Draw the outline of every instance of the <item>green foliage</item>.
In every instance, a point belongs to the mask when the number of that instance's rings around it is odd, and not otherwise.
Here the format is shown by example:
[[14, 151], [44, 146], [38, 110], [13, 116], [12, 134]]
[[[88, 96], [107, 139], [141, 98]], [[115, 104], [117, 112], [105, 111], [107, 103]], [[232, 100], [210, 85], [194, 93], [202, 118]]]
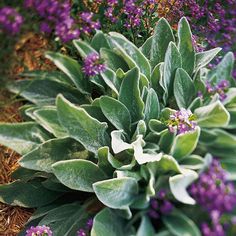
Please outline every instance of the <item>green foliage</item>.
[[[94, 225], [91, 232], [91, 236], [118, 235], [151, 235], [184, 235], [199, 236], [198, 221], [189, 219], [189, 213], [186, 206], [195, 204], [195, 200], [189, 195], [187, 190], [190, 185], [206, 167], [208, 153], [221, 157], [224, 166], [230, 173], [231, 179], [236, 179], [235, 167], [236, 121], [236, 88], [231, 88], [226, 92], [227, 98], [221, 102], [218, 95], [208, 96], [205, 84], [206, 80], [216, 83], [225, 78], [234, 86], [231, 76], [233, 60], [232, 54], [228, 53], [214, 71], [210, 71], [205, 67], [221, 49], [217, 48], [206, 52], [196, 53], [193, 48], [190, 29], [187, 20], [184, 18], [180, 21], [176, 40], [167, 20], [161, 19], [158, 23], [154, 33], [140, 49], [123, 36], [114, 32], [107, 34], [98, 31], [90, 43], [75, 39], [74, 44], [81, 58], [76, 60], [59, 53], [47, 52], [47, 57], [53, 61], [61, 72], [34, 72], [23, 75], [34, 78], [19, 81], [9, 86], [12, 91], [32, 103], [28, 108], [21, 109], [29, 121], [19, 124], [0, 124], [0, 143], [13, 149], [23, 156], [20, 161], [21, 168], [15, 174], [19, 180], [0, 187], [0, 200], [9, 204], [27, 207], [40, 207], [32, 218], [41, 224], [47, 224], [55, 231], [54, 235], [74, 235], [77, 227], [82, 227], [88, 216], [85, 210], [91, 201], [100, 201], [105, 207], [94, 217]], [[156, 227], [147, 217], [150, 199], [163, 187], [168, 190], [168, 196], [181, 210], [160, 218], [163, 222]], [[197, 127], [188, 132], [171, 131], [168, 125], [176, 111], [184, 108], [192, 111], [191, 121], [197, 121]], [[105, 72], [89, 78], [84, 75], [80, 61], [93, 51], [99, 53], [107, 68]], [[204, 98], [196, 97], [199, 90], [203, 93]], [[52, 204], [51, 209], [46, 211], [44, 207]], [[39, 217], [37, 212], [43, 212]]]

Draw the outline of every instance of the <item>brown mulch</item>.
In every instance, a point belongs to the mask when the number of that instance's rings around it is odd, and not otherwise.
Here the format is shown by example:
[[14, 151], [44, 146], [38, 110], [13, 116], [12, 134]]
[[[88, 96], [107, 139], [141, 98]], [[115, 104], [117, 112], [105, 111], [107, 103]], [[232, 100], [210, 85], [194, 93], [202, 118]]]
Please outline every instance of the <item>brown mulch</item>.
[[[51, 70], [55, 68], [53, 64], [48, 60], [44, 58], [44, 52], [52, 49], [47, 39], [40, 35], [35, 34], [31, 33], [26, 33], [28, 34], [23, 35], [15, 46], [13, 57], [13, 62], [11, 66], [11, 70], [9, 72], [9, 77], [12, 77], [16, 79], [20, 79], [16, 75], [24, 71], [25, 69], [30, 70]], [[32, 214], [33, 210], [19, 207], [15, 207], [4, 204], [0, 202], [0, 236], [16, 236], [24, 226], [27, 221]], [[9, 122], [7, 123], [22, 122], [21, 117], [18, 110], [22, 103], [17, 101], [15, 97], [11, 94], [3, 89], [0, 92], [0, 122]], [[18, 168], [18, 159], [21, 157], [15, 152], [6, 147], [0, 146], [0, 184], [10, 183], [14, 180], [11, 177], [12, 172]]]

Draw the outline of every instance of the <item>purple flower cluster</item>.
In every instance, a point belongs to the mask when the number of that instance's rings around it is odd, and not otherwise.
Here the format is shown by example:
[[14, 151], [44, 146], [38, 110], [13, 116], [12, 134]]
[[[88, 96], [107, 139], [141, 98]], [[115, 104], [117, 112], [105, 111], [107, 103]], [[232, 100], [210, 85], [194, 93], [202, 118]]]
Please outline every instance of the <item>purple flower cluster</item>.
[[169, 128], [169, 131], [173, 133], [176, 132], [178, 133], [176, 134], [181, 134], [189, 132], [195, 130], [197, 126], [196, 119], [196, 118], [192, 113], [190, 110], [187, 110], [183, 108], [181, 108], [181, 109], [170, 115], [169, 119], [166, 123]]
[[143, 9], [137, 5], [135, 0], [125, 0], [124, 5], [124, 10], [123, 8], [124, 13], [126, 16], [127, 17], [124, 26], [129, 29], [131, 28], [135, 28], [139, 26], [140, 26], [141, 22], [141, 18], [143, 14]]
[[236, 206], [236, 191], [233, 183], [227, 180], [227, 175], [226, 171], [222, 168], [220, 163], [218, 160], [214, 159], [211, 164], [207, 171], [203, 172], [200, 176], [199, 180], [191, 185], [189, 189], [190, 193], [199, 205], [209, 213], [212, 223], [211, 228], [206, 222], [202, 226], [202, 231], [205, 236], [225, 236], [224, 230], [225, 232], [224, 228], [220, 222], [220, 218], [224, 213], [231, 212]]
[[[208, 81], [206, 83], [206, 91], [208, 95], [212, 96], [216, 94], [218, 94], [221, 101], [224, 101], [227, 97], [226, 93], [228, 90], [230, 85], [229, 81], [225, 80], [221, 80], [219, 83], [214, 86]], [[199, 97], [203, 98], [203, 95], [199, 90], [198, 95]]]
[[79, 37], [81, 33], [88, 34], [94, 30], [100, 28], [100, 24], [99, 21], [93, 21], [93, 13], [89, 12], [82, 12], [78, 19], [71, 16], [71, 0], [25, 0], [24, 5], [28, 8], [33, 8], [38, 14], [41, 17], [42, 21], [40, 28], [42, 32], [47, 33], [55, 32], [55, 35], [59, 37], [62, 42], [66, 42], [70, 41]]
[[91, 77], [99, 74], [105, 71], [106, 69], [106, 67], [99, 55], [98, 53], [90, 53], [84, 60], [84, 64], [82, 69], [86, 76]]
[[87, 236], [91, 234], [89, 234], [93, 226], [93, 218], [89, 218], [87, 222], [85, 228], [80, 228], [77, 232], [77, 236]]
[[35, 227], [31, 226], [30, 229], [29, 228], [26, 232], [26, 235], [24, 236], [51, 236], [53, 235], [52, 232], [49, 227], [48, 227], [44, 225], [42, 226], [37, 226]]
[[110, 22], [115, 23], [118, 21], [118, 16], [115, 15], [114, 11], [116, 7], [117, 7], [119, 3], [118, 0], [108, 0], [107, 3], [107, 7], [104, 14], [105, 14], [105, 15]]
[[81, 23], [80, 31], [85, 34], [89, 34], [92, 33], [93, 30], [100, 29], [101, 26], [99, 21], [94, 21], [93, 18], [94, 14], [91, 12], [82, 12], [80, 15], [80, 19], [81, 19], [80, 23]]
[[167, 199], [167, 195], [165, 190], [160, 190], [155, 198], [152, 198], [150, 201], [150, 209], [148, 210], [148, 214], [150, 217], [151, 218], [156, 219], [160, 218], [160, 215], [166, 215], [171, 213], [173, 209], [173, 204]]
[[23, 22], [23, 18], [14, 8], [8, 7], [4, 7], [0, 9], [0, 33], [2, 29], [6, 33], [13, 35], [19, 33], [21, 26]]

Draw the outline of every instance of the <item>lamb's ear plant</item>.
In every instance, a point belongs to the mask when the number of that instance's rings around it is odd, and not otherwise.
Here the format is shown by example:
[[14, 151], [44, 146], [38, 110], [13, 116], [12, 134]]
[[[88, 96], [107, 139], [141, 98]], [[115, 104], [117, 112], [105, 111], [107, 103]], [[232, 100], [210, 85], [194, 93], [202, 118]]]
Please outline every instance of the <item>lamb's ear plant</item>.
[[[113, 32], [106, 34], [98, 31], [90, 43], [75, 39], [74, 45], [81, 57], [78, 61], [60, 53], [48, 52], [46, 56], [54, 62], [61, 72], [28, 72], [22, 75], [30, 79], [20, 80], [9, 86], [10, 90], [31, 102], [20, 109], [26, 121], [18, 124], [0, 124], [0, 143], [11, 148], [23, 156], [19, 160], [20, 168], [13, 173], [14, 182], [0, 186], [0, 201], [8, 204], [37, 209], [26, 225], [46, 225], [50, 227], [54, 236], [74, 236], [79, 228], [83, 228], [88, 218], [92, 216], [94, 220], [91, 236], [172, 235], [182, 235], [201, 236], [199, 226], [202, 221], [202, 211], [196, 204], [196, 199], [189, 193], [188, 188], [211, 163], [212, 156], [217, 156], [229, 173], [229, 177], [232, 181], [236, 180], [236, 92], [235, 83], [231, 76], [234, 60], [232, 53], [228, 53], [213, 71], [206, 68], [221, 49], [218, 48], [196, 54], [192, 41], [192, 35], [186, 18], [182, 18], [179, 24], [177, 37], [175, 37], [167, 21], [163, 18], [158, 22], [154, 33], [140, 49], [120, 34]], [[165, 206], [155, 215], [150, 205], [153, 199], [159, 199]]]

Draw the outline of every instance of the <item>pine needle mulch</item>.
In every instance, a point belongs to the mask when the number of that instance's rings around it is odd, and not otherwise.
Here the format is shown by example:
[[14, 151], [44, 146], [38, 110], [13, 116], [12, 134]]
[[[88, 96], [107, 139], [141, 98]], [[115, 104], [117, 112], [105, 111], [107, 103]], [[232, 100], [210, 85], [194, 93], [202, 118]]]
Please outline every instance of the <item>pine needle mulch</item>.
[[[44, 58], [44, 52], [51, 49], [47, 39], [39, 35], [31, 33], [26, 33], [28, 34], [23, 35], [15, 46], [15, 49], [13, 53], [13, 62], [11, 68], [9, 72], [9, 77], [17, 79], [21, 79], [15, 75], [24, 71], [25, 69], [30, 70], [50, 70], [55, 68], [50, 61]], [[0, 236], [16, 236], [24, 226], [27, 221], [32, 214], [33, 210], [19, 207], [11, 206], [4, 204], [0, 202]], [[15, 97], [4, 89], [0, 90], [0, 122], [6, 122], [10, 123], [21, 122], [21, 117], [18, 110], [22, 103], [17, 101]], [[21, 157], [15, 152], [6, 147], [0, 146], [0, 184], [4, 184], [12, 182], [11, 174], [18, 168], [18, 159]]]

